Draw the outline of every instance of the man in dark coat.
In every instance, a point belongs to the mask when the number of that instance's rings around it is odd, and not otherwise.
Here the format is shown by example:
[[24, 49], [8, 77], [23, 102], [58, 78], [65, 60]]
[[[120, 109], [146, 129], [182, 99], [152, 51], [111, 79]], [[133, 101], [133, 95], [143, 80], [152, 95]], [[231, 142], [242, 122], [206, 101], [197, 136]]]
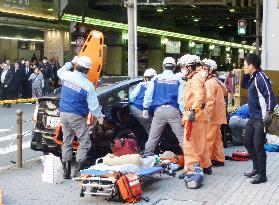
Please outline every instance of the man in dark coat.
[[28, 81], [28, 79], [33, 72], [33, 70], [30, 66], [30, 62], [28, 61], [25, 62], [25, 67], [20, 68], [22, 69], [22, 97], [25, 98], [31, 98], [32, 96], [32, 88], [31, 83], [32, 82]]
[[13, 96], [12, 97], [13, 99], [17, 99], [22, 97], [22, 84], [24, 69], [20, 67], [18, 62], [15, 62], [14, 65], [14, 78], [12, 86], [13, 91], [12, 94]]
[[[14, 76], [12, 71], [8, 69], [10, 68], [9, 67], [7, 63], [3, 63], [1, 73], [1, 77], [0, 86], [2, 93], [2, 99], [5, 100], [10, 100], [11, 98], [11, 87], [13, 80]], [[11, 108], [11, 104], [3, 104], [3, 107]]]
[[44, 85], [43, 94], [44, 96], [50, 94], [50, 87], [51, 83], [52, 75], [51, 67], [46, 57], [44, 57], [43, 59], [42, 66], [41, 64], [40, 68], [43, 74], [44, 80]]

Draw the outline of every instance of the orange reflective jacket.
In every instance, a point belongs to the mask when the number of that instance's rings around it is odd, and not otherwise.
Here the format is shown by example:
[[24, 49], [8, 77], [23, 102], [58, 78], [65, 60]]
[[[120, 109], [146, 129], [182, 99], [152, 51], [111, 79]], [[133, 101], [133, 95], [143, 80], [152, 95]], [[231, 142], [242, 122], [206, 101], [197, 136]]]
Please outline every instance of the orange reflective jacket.
[[204, 84], [206, 79], [204, 78], [198, 72], [194, 74], [192, 78], [188, 80], [186, 84], [186, 88], [184, 92], [184, 108], [185, 110], [184, 117], [186, 121], [188, 118], [190, 108], [191, 109], [195, 109], [197, 114], [196, 119], [197, 121], [202, 120], [207, 120], [207, 118], [206, 109], [202, 109], [202, 107], [206, 102], [206, 92]]
[[224, 96], [228, 95], [227, 94], [227, 89], [226, 89], [224, 84], [214, 77], [212, 77], [205, 81], [206, 94], [207, 98], [206, 107], [208, 114], [209, 119], [209, 123], [218, 124], [227, 124], [226, 113], [226, 106]]

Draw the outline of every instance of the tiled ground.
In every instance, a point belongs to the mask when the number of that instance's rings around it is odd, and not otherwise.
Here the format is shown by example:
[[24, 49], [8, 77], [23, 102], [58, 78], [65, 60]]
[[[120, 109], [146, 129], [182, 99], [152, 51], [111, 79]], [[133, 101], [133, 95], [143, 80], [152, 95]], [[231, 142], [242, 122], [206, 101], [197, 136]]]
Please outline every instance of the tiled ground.
[[[251, 170], [251, 162], [240, 162], [226, 161], [226, 166], [221, 168], [213, 168], [214, 172], [212, 176], [206, 176], [204, 184], [200, 189], [194, 190], [187, 189], [183, 181], [178, 179], [178, 177], [172, 178], [165, 175], [161, 180], [157, 181], [147, 180], [144, 185], [144, 196], [150, 197], [150, 202], [141, 202], [141, 204], [173, 205], [188, 204], [255, 204], [279, 204], [279, 176], [278, 172], [279, 166], [278, 153], [268, 153], [267, 173], [268, 177], [268, 182], [260, 185], [253, 185], [249, 183], [250, 179], [243, 177], [243, 172]], [[83, 198], [79, 198], [79, 184], [70, 180], [58, 185], [48, 184], [41, 182], [41, 164], [39, 160], [25, 163], [23, 169], [12, 168], [8, 170], [0, 171], [0, 185], [4, 190], [4, 197], [5, 205], [15, 205], [22, 204], [26, 205], [37, 204], [43, 205], [48, 204], [54, 205], [77, 204], [81, 205], [92, 204], [114, 204], [117, 202], [108, 202], [102, 197], [96, 197], [86, 196]], [[235, 148], [226, 148], [226, 154], [231, 153]]]

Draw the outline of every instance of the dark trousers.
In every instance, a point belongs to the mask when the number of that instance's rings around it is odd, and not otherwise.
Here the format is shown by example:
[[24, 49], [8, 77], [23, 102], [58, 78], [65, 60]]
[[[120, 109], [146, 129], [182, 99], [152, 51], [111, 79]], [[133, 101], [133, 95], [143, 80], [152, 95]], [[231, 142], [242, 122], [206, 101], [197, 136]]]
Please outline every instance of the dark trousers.
[[[1, 87], [2, 93], [2, 100], [11, 100], [12, 99], [11, 94], [11, 89], [9, 88], [7, 88], [2, 85]], [[6, 107], [10, 107], [11, 104], [3, 104], [3, 107], [8, 106]]]
[[257, 169], [262, 176], [266, 176], [266, 153], [264, 147], [266, 136], [265, 132], [264, 131], [263, 120], [261, 119], [249, 119], [249, 120], [246, 125], [245, 130], [244, 139], [243, 137], [243, 142], [246, 148], [249, 153], [253, 163], [253, 169]]
[[22, 97], [26, 99], [27, 98], [31, 98], [32, 96], [32, 89], [31, 82], [28, 82], [26, 79], [24, 82], [23, 80], [22, 87]]

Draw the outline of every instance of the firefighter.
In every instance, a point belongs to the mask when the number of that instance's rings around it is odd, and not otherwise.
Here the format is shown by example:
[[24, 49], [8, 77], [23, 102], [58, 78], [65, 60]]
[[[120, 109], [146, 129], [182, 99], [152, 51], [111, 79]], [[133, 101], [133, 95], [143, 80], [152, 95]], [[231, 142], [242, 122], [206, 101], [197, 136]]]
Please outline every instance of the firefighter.
[[[85, 119], [90, 112], [93, 116], [97, 117], [99, 124], [102, 124], [104, 119], [101, 110], [93, 84], [87, 79], [87, 74], [91, 67], [92, 62], [90, 58], [86, 56], [81, 56], [76, 58], [71, 62], [67, 62], [62, 68], [58, 70], [57, 75], [61, 79], [62, 83], [60, 106], [60, 118], [62, 125], [63, 136], [62, 155], [62, 161], [65, 179], [70, 179], [71, 175], [72, 147], [72, 142], [76, 134], [79, 142], [79, 147], [77, 151], [76, 158], [77, 162], [74, 177], [79, 176], [79, 171], [84, 168], [86, 163], [87, 153], [91, 147], [91, 143], [89, 133], [89, 129]], [[74, 64], [74, 72], [70, 71]]]
[[177, 72], [175, 75], [179, 77], [184, 81], [187, 81], [186, 74], [187, 74], [187, 70], [185, 66], [181, 66], [180, 58], [177, 63], [177, 66], [180, 68], [180, 72]]
[[184, 162], [185, 173], [181, 174], [179, 178], [183, 179], [186, 173], [192, 172], [194, 165], [198, 163], [202, 167], [205, 174], [212, 175], [211, 162], [206, 140], [208, 115], [205, 108], [206, 98], [206, 90], [204, 85], [208, 74], [208, 68], [203, 69], [200, 65], [200, 58], [197, 56], [188, 54], [181, 57], [179, 61], [181, 66], [187, 69], [186, 75], [187, 79], [186, 88], [184, 94], [184, 110], [185, 110], [183, 118], [184, 130], [184, 150], [183, 148], [185, 164]]
[[151, 81], [145, 93], [143, 105], [143, 117], [148, 118], [149, 114], [148, 110], [152, 104], [155, 110], [153, 118], [150, 131], [148, 140], [145, 145], [144, 156], [154, 155], [154, 152], [166, 124], [169, 124], [172, 130], [175, 134], [182, 149], [183, 143], [183, 128], [181, 124], [182, 116], [181, 118], [181, 113], [183, 113], [183, 102], [182, 98], [183, 92], [183, 84], [182, 79], [174, 75], [173, 71], [176, 66], [175, 60], [171, 57], [166, 57], [163, 61], [163, 65], [164, 72], [154, 77]]
[[144, 82], [139, 83], [131, 93], [129, 97], [130, 106], [130, 110], [132, 114], [144, 128], [147, 133], [149, 134], [150, 129], [151, 125], [151, 121], [152, 121], [150, 117], [146, 118], [144, 118], [142, 114], [143, 108], [143, 101], [146, 89], [147, 89], [150, 83], [152, 78], [157, 75], [156, 71], [154, 69], [150, 68], [144, 72]]
[[224, 98], [227, 94], [227, 90], [225, 85], [217, 79], [216, 73], [217, 65], [215, 61], [210, 59], [205, 59], [201, 62], [204, 68], [209, 69], [209, 74], [205, 84], [207, 100], [206, 105], [206, 109], [208, 113], [207, 136], [207, 142], [212, 164], [214, 166], [224, 166], [225, 157], [224, 152], [224, 148], [222, 140], [221, 128], [221, 124], [227, 124], [226, 113], [226, 107], [225, 98]]

